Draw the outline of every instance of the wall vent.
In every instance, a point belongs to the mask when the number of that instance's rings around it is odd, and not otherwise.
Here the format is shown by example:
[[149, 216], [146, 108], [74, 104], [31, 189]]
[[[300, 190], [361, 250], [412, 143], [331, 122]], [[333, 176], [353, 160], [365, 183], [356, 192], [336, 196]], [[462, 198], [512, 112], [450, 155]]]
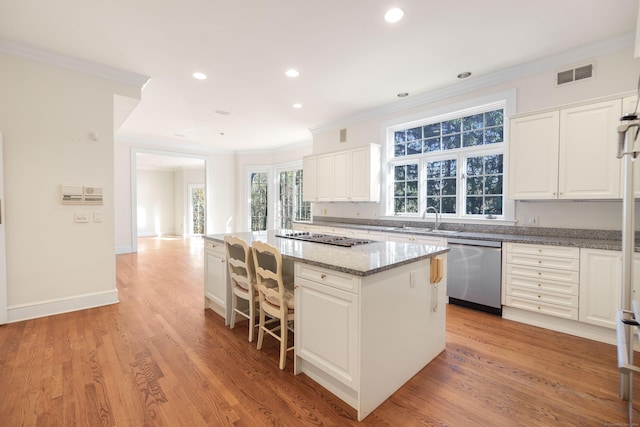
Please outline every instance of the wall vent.
[[589, 64], [567, 70], [561, 71], [557, 73], [556, 83], [558, 86], [569, 83], [591, 78], [594, 76], [595, 64]]
[[347, 142], [347, 129], [345, 128], [341, 129], [340, 128], [340, 132], [339, 141], [340, 143], [344, 143]]

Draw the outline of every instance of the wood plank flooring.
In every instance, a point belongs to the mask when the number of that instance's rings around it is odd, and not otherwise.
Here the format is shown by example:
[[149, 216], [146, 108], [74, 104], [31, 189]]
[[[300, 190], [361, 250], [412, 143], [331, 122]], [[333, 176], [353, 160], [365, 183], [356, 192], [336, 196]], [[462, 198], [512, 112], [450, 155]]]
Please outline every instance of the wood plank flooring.
[[[294, 376], [291, 355], [284, 372], [278, 369], [278, 347], [274, 339], [265, 338], [265, 348], [260, 352], [246, 338], [246, 322], [231, 331], [217, 314], [203, 308], [203, 240], [146, 238], [140, 240], [138, 254], [117, 255], [117, 282], [120, 304], [0, 326], [0, 425], [5, 426], [330, 426], [421, 426], [590, 426], [627, 425], [627, 402], [620, 401], [615, 347], [517, 323], [456, 306], [447, 306], [447, 349], [360, 424], [353, 409], [303, 375]], [[640, 422], [640, 414], [636, 410], [634, 421]], [[633, 394], [640, 397], [639, 383]]]

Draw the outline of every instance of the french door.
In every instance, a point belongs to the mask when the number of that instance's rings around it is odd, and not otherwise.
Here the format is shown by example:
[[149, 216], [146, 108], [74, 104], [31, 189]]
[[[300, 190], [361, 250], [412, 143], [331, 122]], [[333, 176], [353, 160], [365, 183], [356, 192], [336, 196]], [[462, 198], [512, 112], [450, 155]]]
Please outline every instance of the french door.
[[4, 324], [8, 322], [7, 299], [7, 286], [6, 263], [5, 225], [4, 194], [3, 156], [3, 150], [2, 135], [0, 132], [0, 324]]

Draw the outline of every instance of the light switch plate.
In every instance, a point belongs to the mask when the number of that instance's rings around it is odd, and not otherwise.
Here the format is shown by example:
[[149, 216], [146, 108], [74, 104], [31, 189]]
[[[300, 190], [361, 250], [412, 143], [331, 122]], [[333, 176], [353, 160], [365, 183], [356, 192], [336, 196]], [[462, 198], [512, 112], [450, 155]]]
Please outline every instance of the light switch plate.
[[102, 222], [102, 214], [103, 213], [95, 211], [97, 212], [93, 212], [93, 221], [97, 223], [100, 222]]
[[84, 211], [79, 211], [74, 213], [74, 221], [77, 223], [88, 223], [89, 221], [89, 217], [88, 212]]

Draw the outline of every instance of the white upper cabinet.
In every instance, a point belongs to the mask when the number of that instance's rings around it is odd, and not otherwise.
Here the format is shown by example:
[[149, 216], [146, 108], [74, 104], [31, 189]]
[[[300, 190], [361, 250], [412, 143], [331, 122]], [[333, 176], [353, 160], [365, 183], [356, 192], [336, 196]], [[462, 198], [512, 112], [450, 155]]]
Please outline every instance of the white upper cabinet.
[[380, 198], [380, 145], [370, 144], [358, 148], [319, 155], [305, 157], [303, 161], [303, 196], [305, 201], [355, 201], [378, 202]]
[[613, 99], [600, 102], [552, 111], [518, 116], [511, 120], [510, 129], [510, 147], [509, 194], [511, 199], [618, 199], [621, 194], [621, 176], [620, 161], [616, 158], [617, 148], [617, 128], [622, 110], [622, 99]]
[[509, 179], [509, 194], [511, 199], [552, 199], [557, 198], [558, 184], [558, 157], [559, 135], [559, 111], [546, 112], [517, 118], [510, 120], [510, 156]]
[[559, 199], [614, 199], [620, 197], [620, 160], [616, 158], [618, 137], [617, 128], [621, 114], [622, 108], [620, 99], [608, 101], [572, 108], [560, 110], [559, 183]]

